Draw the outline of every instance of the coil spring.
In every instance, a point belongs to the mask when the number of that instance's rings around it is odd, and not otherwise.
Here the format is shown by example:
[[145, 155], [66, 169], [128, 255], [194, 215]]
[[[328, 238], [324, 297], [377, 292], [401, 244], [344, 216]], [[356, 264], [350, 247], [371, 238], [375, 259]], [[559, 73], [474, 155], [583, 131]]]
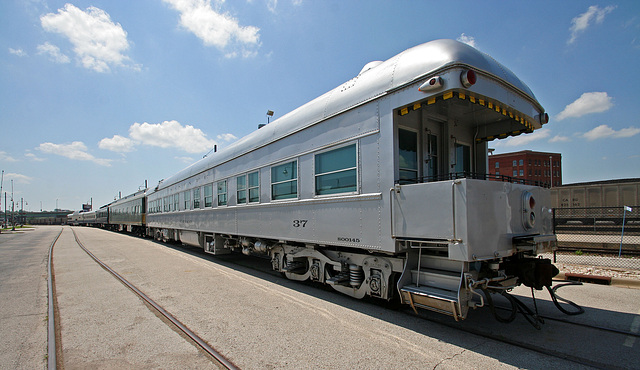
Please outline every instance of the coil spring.
[[364, 272], [360, 266], [354, 264], [350, 264], [349, 267], [350, 285], [353, 287], [357, 287], [361, 285], [363, 283], [364, 279]]
[[306, 270], [304, 262], [298, 261], [288, 261], [284, 269], [284, 271], [300, 274], [305, 272]]

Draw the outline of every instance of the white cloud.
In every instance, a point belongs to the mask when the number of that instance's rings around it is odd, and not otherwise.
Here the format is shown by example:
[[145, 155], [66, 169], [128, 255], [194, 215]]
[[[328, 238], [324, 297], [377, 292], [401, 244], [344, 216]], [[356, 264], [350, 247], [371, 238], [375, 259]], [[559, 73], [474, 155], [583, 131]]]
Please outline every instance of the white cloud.
[[611, 138], [626, 138], [634, 136], [640, 133], [640, 128], [632, 127], [621, 129], [617, 131], [608, 126], [603, 124], [589, 131], [582, 135], [585, 138], [590, 141], [598, 139]]
[[111, 165], [111, 160], [97, 158], [87, 152], [87, 146], [82, 142], [76, 141], [69, 144], [56, 144], [48, 142], [40, 144], [37, 149], [45, 153], [59, 155], [74, 160], [91, 161], [97, 164], [108, 167]]
[[[112, 66], [122, 67], [128, 65], [125, 63], [130, 62], [130, 58], [124, 54], [129, 48], [129, 43], [127, 39], [127, 34], [119, 23], [114, 23], [110, 18], [109, 14], [103, 10], [95, 7], [90, 7], [83, 11], [71, 4], [66, 4], [63, 9], [58, 9], [58, 13], [50, 13], [40, 17], [42, 27], [47, 31], [61, 34], [67, 37], [73, 45], [73, 50], [81, 63], [84, 67], [99, 72], [109, 72]], [[136, 65], [130, 66], [137, 71], [140, 67]]]
[[25, 157], [26, 157], [30, 160], [36, 162], [41, 162], [45, 161], [45, 159], [37, 157], [34, 153], [32, 153], [29, 151], [28, 150], [26, 154], [25, 152]]
[[476, 47], [475, 38], [471, 36], [469, 36], [464, 33], [462, 33], [457, 39], [457, 41], [467, 44], [473, 47]]
[[3, 151], [0, 151], [0, 161], [7, 162], [17, 162], [18, 160], [10, 156], [10, 155]]
[[135, 142], [128, 138], [119, 135], [115, 135], [111, 138], [105, 138], [101, 140], [98, 144], [100, 149], [108, 150], [121, 153], [126, 152], [130, 152], [134, 150]]
[[17, 56], [22, 57], [27, 56], [27, 53], [22, 49], [17, 49], [9, 48], [9, 53]]
[[205, 152], [211, 149], [216, 144], [216, 141], [209, 139], [201, 130], [189, 125], [182, 126], [179, 122], [173, 120], [164, 122], [157, 124], [141, 123], [134, 123], [129, 129], [130, 138], [145, 145], [155, 146], [165, 148], [171, 147], [180, 149], [189, 153], [196, 153]]
[[232, 58], [241, 55], [244, 57], [251, 57], [256, 55], [255, 48], [260, 47], [260, 39], [259, 28], [254, 26], [240, 26], [238, 20], [229, 14], [224, 14], [213, 8], [210, 0], [163, 0], [180, 13], [180, 25], [191, 32], [203, 41], [205, 45], [215, 47], [222, 51], [229, 49], [227, 48], [239, 49], [239, 51], [226, 52], [225, 57]]
[[[213, 149], [214, 145], [219, 145], [220, 142], [231, 142], [238, 138], [234, 135], [229, 133], [217, 135], [216, 140], [208, 138], [206, 134], [201, 130], [189, 125], [183, 125], [173, 120], [156, 124], [144, 123], [135, 123], [129, 127], [129, 137], [125, 137], [120, 135], [115, 135], [111, 138], [104, 138], [98, 144], [99, 148], [121, 153], [128, 152], [135, 150], [135, 146], [141, 144], [164, 148], [175, 148], [190, 153], [198, 153], [207, 152]], [[193, 158], [183, 157], [175, 157], [181, 161], [192, 162]]]
[[580, 95], [582, 96], [572, 103], [566, 106], [564, 110], [556, 116], [556, 120], [562, 120], [566, 118], [574, 117], [576, 118], [587, 114], [596, 113], [600, 113], [608, 110], [613, 106], [612, 99], [606, 92], [591, 92]]
[[571, 138], [565, 136], [557, 135], [556, 136], [550, 139], [549, 142], [552, 143], [571, 142]]
[[14, 182], [21, 184], [29, 184], [33, 179], [34, 178], [28, 176], [16, 173], [5, 173], [4, 176], [5, 183], [6, 185], [7, 181], [14, 180]]
[[518, 136], [512, 137], [506, 138], [508, 139], [498, 140], [494, 146], [519, 147], [526, 146], [532, 142], [545, 139], [549, 137], [551, 133], [548, 129], [539, 129], [530, 134], [522, 134]]
[[44, 42], [46, 43], [37, 46], [38, 54], [48, 54], [51, 60], [57, 63], [69, 63], [70, 59], [67, 55], [63, 54], [57, 46], [53, 45], [48, 42]]
[[177, 160], [183, 163], [188, 164], [192, 164], [194, 161], [194, 159], [190, 157], [173, 157]]
[[275, 14], [276, 13], [277, 3], [278, 5], [278, 0], [267, 0], [267, 7], [270, 12]]
[[594, 21], [599, 24], [603, 22], [606, 15], [614, 10], [617, 6], [608, 6], [601, 10], [597, 5], [592, 5], [594, 6], [590, 6], [586, 12], [572, 19], [572, 25], [570, 28], [571, 36], [567, 43], [572, 44], [577, 39], [578, 35], [586, 30]]
[[227, 142], [233, 141], [237, 139], [237, 138], [235, 135], [228, 133], [226, 134], [217, 135], [216, 139], [221, 140]]

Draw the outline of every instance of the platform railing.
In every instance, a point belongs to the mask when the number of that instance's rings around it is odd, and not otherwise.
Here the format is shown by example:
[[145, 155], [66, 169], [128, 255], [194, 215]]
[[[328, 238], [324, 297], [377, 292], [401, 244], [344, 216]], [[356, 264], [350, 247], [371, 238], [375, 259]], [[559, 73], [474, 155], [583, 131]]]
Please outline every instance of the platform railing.
[[499, 175], [483, 173], [467, 172], [456, 172], [453, 173], [431, 176], [403, 179], [396, 180], [396, 183], [403, 185], [410, 184], [452, 180], [465, 178], [470, 179], [486, 180], [491, 181], [505, 182], [543, 187], [547, 188], [551, 187], [548, 183], [503, 175]]

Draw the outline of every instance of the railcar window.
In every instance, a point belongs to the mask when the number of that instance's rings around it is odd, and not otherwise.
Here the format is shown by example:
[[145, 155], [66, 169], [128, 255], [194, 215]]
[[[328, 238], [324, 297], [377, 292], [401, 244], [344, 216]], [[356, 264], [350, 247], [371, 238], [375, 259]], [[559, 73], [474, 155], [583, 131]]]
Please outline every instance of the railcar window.
[[260, 201], [259, 187], [259, 172], [257, 171], [244, 175], [236, 177], [237, 185], [237, 203], [240, 204], [251, 203], [255, 203]]
[[272, 167], [271, 170], [271, 185], [272, 199], [275, 200], [297, 198], [297, 161], [294, 161]]
[[399, 180], [414, 180], [418, 178], [418, 162], [417, 158], [418, 140], [417, 142], [418, 136], [417, 132], [402, 129], [398, 129], [399, 153]]
[[213, 203], [212, 204], [213, 198], [213, 184], [209, 184], [204, 186], [204, 206], [207, 207], [212, 207]]
[[222, 180], [224, 181], [219, 181], [217, 184], [217, 188], [218, 200], [217, 202], [218, 206], [228, 205], [227, 204], [227, 180]]
[[357, 191], [357, 156], [356, 145], [354, 144], [315, 155], [315, 189], [316, 195], [321, 195], [352, 192]]
[[260, 201], [259, 180], [259, 173], [258, 171], [248, 174], [248, 182], [249, 198], [249, 202], [253, 203], [258, 202]]
[[183, 191], [184, 197], [184, 208], [185, 210], [189, 210], [190, 209], [191, 201], [191, 192], [192, 191], [188, 190], [184, 192]]
[[247, 188], [246, 177], [247, 176], [243, 175], [237, 177], [237, 203], [239, 204], [243, 204], [247, 202]]
[[200, 188], [198, 187], [193, 189], [193, 208], [195, 209], [199, 209], [200, 207]]

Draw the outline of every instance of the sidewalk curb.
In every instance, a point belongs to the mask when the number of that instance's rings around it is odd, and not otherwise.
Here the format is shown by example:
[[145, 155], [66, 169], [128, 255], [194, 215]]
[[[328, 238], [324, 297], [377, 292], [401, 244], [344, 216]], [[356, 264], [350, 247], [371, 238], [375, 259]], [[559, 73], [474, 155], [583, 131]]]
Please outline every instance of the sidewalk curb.
[[[622, 278], [611, 277], [611, 286], [624, 287], [634, 289], [640, 289], [640, 280], [636, 279]], [[565, 271], [561, 271], [561, 272], [553, 278], [561, 280], [571, 281], [565, 276]]]

